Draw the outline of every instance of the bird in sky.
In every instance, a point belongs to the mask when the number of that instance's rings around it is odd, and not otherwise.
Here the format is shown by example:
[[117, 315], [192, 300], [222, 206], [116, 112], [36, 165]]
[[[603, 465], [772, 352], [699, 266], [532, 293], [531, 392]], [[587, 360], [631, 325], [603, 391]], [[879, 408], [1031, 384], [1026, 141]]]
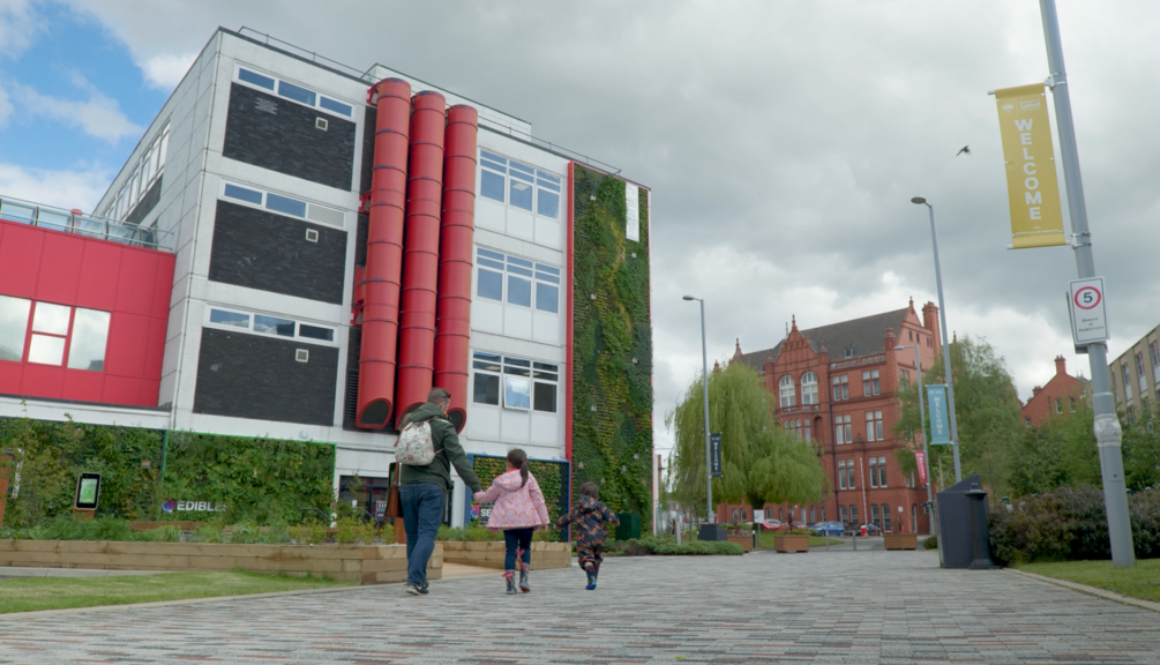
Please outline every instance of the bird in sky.
[[971, 154], [970, 150], [969, 145], [966, 145], [957, 152], [959, 153], [956, 153], [956, 157], [964, 153], [969, 155]]

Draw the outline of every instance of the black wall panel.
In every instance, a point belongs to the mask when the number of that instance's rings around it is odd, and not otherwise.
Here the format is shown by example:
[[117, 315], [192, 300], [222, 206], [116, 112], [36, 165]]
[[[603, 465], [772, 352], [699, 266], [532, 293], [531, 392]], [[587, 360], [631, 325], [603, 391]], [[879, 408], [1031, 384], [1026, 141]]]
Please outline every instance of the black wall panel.
[[[356, 123], [243, 85], [232, 83], [223, 153], [225, 157], [351, 192], [353, 182], [353, 169]], [[326, 131], [316, 128], [316, 118], [324, 118], [328, 124]]]
[[356, 430], [359, 372], [359, 363], [361, 355], [361, 328], [350, 327], [348, 343], [348, 360], [346, 370], [346, 379], [343, 416], [343, 428], [349, 430]]
[[364, 194], [370, 190], [372, 180], [373, 158], [377, 117], [377, 107], [367, 107], [364, 125], [362, 162], [361, 169], [359, 195]]
[[159, 201], [162, 187], [163, 175], [157, 177], [153, 184], [144, 196], [127, 216], [126, 221], [131, 224], [137, 225], [141, 223], [155, 207]]
[[364, 213], [358, 213], [358, 225], [356, 233], [356, 246], [355, 265], [366, 266], [367, 242], [369, 230], [369, 215]]
[[[342, 304], [348, 234], [342, 230], [220, 200], [217, 204], [209, 278], [214, 281], [336, 304]], [[306, 238], [307, 230], [318, 231], [318, 242], [309, 242]]]
[[[338, 366], [339, 348], [309, 344], [300, 341], [203, 327], [195, 393], [194, 413], [330, 426], [334, 423], [334, 404]], [[296, 361], [297, 349], [309, 350], [309, 359], [306, 363]]]

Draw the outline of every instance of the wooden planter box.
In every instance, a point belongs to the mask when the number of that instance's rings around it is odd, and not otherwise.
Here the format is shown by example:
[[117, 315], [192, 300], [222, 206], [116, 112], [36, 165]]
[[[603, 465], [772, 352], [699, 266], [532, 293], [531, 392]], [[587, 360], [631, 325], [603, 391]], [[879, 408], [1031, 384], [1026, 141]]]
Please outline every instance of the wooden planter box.
[[809, 552], [809, 535], [785, 535], [783, 536], [775, 536], [774, 541], [775, 551], [780, 553], [799, 552]]
[[[406, 548], [401, 546], [324, 545], [304, 546], [189, 543], [154, 543], [111, 541], [70, 541], [0, 540], [0, 566], [130, 570], [193, 571], [218, 570], [234, 570], [295, 575], [325, 575], [337, 580], [374, 584], [406, 581]], [[442, 578], [443, 552], [438, 542], [428, 565], [428, 578], [435, 580]]]
[[[506, 549], [504, 542], [491, 541], [477, 542], [438, 541], [437, 545], [442, 547], [444, 561], [451, 563], [503, 570]], [[571, 567], [572, 561], [571, 543], [532, 542], [530, 570], [558, 569]]]
[[890, 550], [917, 550], [918, 545], [917, 534], [907, 534], [885, 534], [884, 539], [885, 549]]
[[753, 545], [753, 536], [746, 536], [728, 535], [727, 538], [728, 542], [735, 543], [741, 545], [746, 553], [752, 551]]

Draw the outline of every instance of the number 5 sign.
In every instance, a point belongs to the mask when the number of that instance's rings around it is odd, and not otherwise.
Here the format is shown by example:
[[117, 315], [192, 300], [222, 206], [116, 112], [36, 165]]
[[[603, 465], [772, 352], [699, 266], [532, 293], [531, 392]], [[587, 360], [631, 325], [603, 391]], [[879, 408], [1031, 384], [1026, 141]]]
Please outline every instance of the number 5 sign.
[[1069, 303], [1074, 342], [1077, 347], [1084, 347], [1092, 343], [1105, 342], [1108, 338], [1108, 332], [1106, 316], [1104, 283], [1102, 278], [1097, 277], [1089, 279], [1070, 282]]

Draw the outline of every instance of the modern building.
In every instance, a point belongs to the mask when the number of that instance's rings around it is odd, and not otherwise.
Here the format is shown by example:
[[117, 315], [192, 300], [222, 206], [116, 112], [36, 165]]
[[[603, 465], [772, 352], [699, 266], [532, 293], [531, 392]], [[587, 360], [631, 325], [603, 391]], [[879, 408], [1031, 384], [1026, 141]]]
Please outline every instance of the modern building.
[[1110, 384], [1117, 408], [1131, 421], [1160, 402], [1160, 325], [1137, 341], [1127, 350], [1109, 363]]
[[1028, 426], [1038, 426], [1052, 414], [1059, 415], [1075, 412], [1089, 395], [1090, 389], [1090, 381], [1069, 375], [1066, 370], [1066, 360], [1061, 356], [1056, 356], [1055, 361], [1056, 374], [1044, 385], [1034, 387], [1032, 396], [1022, 408], [1022, 417]]
[[[801, 438], [818, 442], [829, 481], [829, 492], [817, 504], [804, 506], [766, 506], [766, 516], [785, 522], [791, 515], [797, 524], [836, 520], [853, 527], [862, 523], [876, 523], [886, 532], [929, 533], [929, 517], [922, 508], [927, 499], [925, 487], [920, 487], [915, 473], [903, 473], [895, 456], [896, 451], [922, 445], [917, 434], [914, 441], [897, 439], [894, 432], [901, 408], [898, 390], [917, 376], [913, 348], [894, 350], [899, 345], [918, 346], [923, 372], [927, 371], [941, 352], [937, 305], [927, 302], [919, 319], [912, 300], [907, 308], [800, 331], [795, 320], [787, 337], [773, 348], [742, 354], [739, 341], [732, 361], [749, 364], [764, 377], [765, 386], [777, 399], [776, 419]], [[717, 518], [729, 521], [735, 509], [740, 517], [748, 506], [720, 506]]]
[[[258, 33], [218, 29], [169, 98], [91, 215], [0, 197], [0, 415], [243, 436], [335, 444], [335, 488], [357, 476], [374, 495], [385, 486], [399, 421], [437, 385], [452, 391], [452, 418], [472, 456], [501, 456], [520, 446], [534, 459], [561, 463], [573, 484], [591, 477], [608, 485], [645, 488], [624, 494], [624, 507], [649, 515], [651, 475], [651, 328], [648, 306], [649, 190], [619, 175], [618, 170], [536, 138], [525, 120], [377, 64], [364, 71], [355, 70]], [[612, 311], [629, 330], [624, 350], [598, 347], [592, 330]], [[462, 525], [469, 501], [458, 481], [448, 521]], [[594, 439], [610, 430], [632, 432], [629, 438]], [[624, 379], [648, 389], [624, 396]], [[574, 381], [585, 399], [575, 404]]]

